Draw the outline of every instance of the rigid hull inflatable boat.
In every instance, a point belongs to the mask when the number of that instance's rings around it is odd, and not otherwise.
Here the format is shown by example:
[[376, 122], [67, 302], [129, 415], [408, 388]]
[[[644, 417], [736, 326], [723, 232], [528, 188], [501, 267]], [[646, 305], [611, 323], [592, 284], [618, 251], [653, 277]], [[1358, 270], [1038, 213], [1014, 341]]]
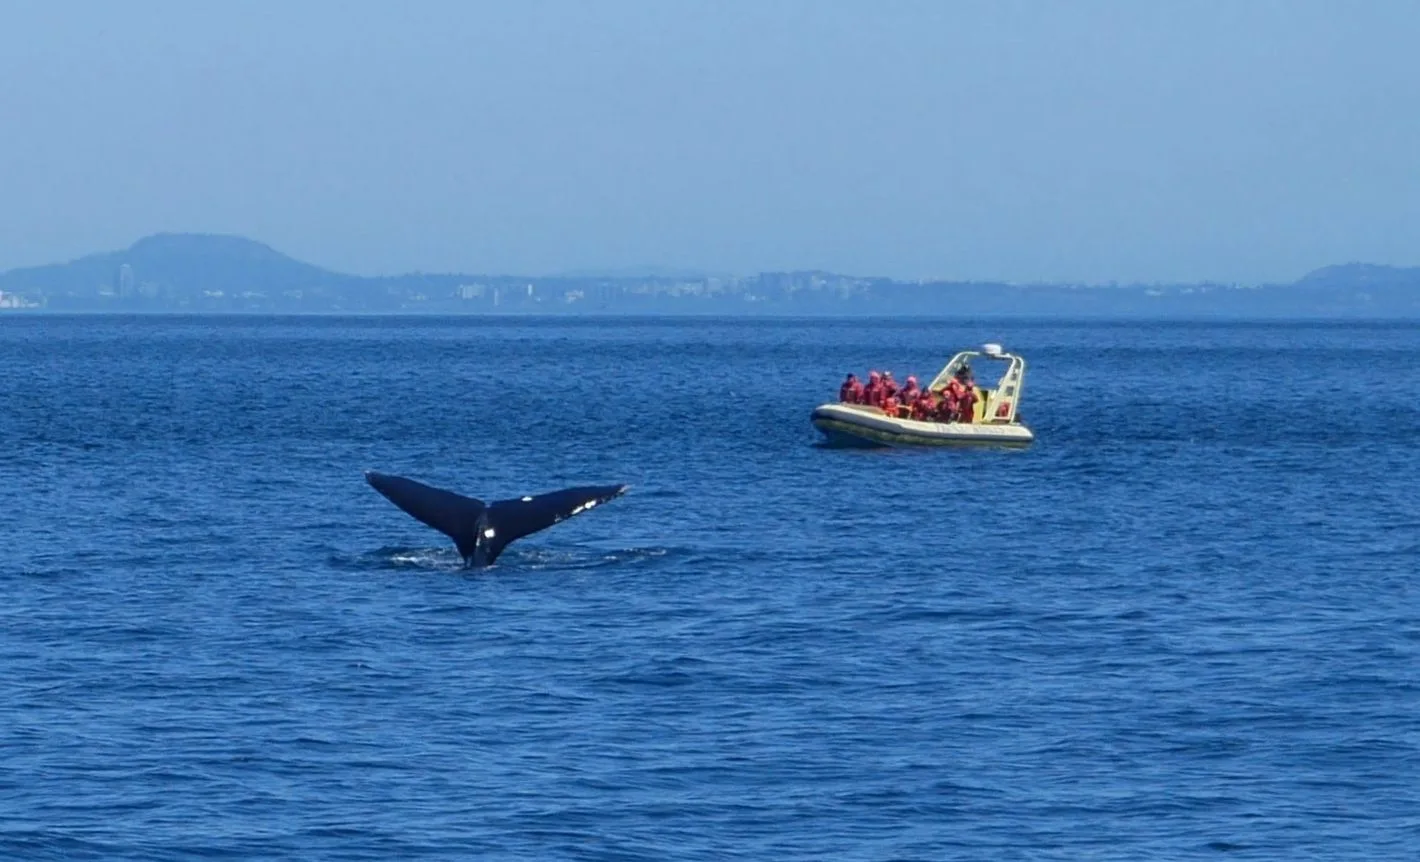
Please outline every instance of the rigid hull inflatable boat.
[[998, 344], [988, 344], [979, 349], [958, 352], [925, 388], [941, 396], [961, 369], [968, 367], [974, 358], [1005, 364], [1004, 371], [993, 388], [985, 388], [970, 384], [976, 397], [969, 416], [951, 420], [913, 419], [909, 408], [900, 406], [891, 416], [880, 407], [870, 404], [835, 402], [820, 405], [813, 410], [811, 421], [832, 445], [857, 446], [989, 445], [1027, 445], [1035, 438], [1031, 430], [1019, 421], [1018, 412], [1026, 365], [1022, 357], [1003, 351]]

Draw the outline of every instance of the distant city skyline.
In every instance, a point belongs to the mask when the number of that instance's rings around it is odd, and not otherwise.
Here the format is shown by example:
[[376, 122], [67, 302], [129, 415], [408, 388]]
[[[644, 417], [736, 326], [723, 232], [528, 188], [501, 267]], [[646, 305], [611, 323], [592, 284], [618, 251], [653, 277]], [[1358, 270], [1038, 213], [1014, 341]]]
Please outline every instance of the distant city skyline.
[[0, 272], [0, 308], [43, 312], [378, 314], [642, 314], [789, 315], [1092, 316], [1167, 318], [1218, 316], [1241, 318], [1420, 318], [1420, 269], [1365, 265], [1340, 265], [1321, 268], [1290, 284], [1256, 285], [1209, 283], [1087, 285], [989, 282], [904, 281], [821, 271], [773, 272], [736, 275], [648, 275], [543, 277], [512, 274], [446, 273], [367, 277], [337, 272], [294, 259], [263, 243], [230, 235], [170, 234], [150, 236], [128, 248], [92, 254], [71, 262]]
[[296, 258], [353, 275], [452, 272], [546, 275], [589, 270], [663, 269], [737, 273], [815, 270], [894, 278], [1034, 282], [1289, 282], [1320, 266], [1356, 261], [1399, 266], [1420, 265], [1420, 111], [1420, 5], [1400, 2], [1205, 0], [1190, 3], [867, 0], [516, 2], [255, 1], [228, 8], [161, 0], [51, 4], [13, 0], [0, 7], [0, 191], [0, 272], [124, 247], [153, 232], [207, 232], [255, 237]]

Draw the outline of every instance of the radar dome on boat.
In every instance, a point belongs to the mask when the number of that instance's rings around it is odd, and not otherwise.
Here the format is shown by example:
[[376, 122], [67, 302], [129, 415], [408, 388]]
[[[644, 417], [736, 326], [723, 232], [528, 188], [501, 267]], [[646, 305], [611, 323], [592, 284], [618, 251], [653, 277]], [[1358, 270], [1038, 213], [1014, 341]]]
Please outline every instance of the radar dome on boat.
[[990, 357], [1000, 357], [1003, 353], [1002, 346], [998, 343], [987, 343], [983, 345], [982, 350], [984, 354]]

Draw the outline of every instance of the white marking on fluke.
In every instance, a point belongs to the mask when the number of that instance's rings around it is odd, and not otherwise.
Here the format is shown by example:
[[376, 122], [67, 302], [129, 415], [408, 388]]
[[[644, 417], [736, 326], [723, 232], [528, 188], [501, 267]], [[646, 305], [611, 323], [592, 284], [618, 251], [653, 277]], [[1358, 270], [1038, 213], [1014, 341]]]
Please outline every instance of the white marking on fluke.
[[489, 527], [484, 530], [483, 534], [486, 539], [492, 539], [495, 535], [495, 531], [493, 527]]
[[523, 502], [531, 502], [533, 498], [530, 496], [525, 496], [521, 498], [522, 503]]

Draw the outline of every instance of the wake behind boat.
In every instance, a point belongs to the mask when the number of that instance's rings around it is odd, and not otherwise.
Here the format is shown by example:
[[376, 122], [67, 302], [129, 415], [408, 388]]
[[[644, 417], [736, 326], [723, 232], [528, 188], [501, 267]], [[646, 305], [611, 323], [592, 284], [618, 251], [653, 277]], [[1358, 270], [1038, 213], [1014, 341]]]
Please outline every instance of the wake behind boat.
[[[884, 379], [873, 372], [865, 389], [851, 373], [840, 392], [840, 401], [816, 406], [810, 419], [831, 445], [863, 447], [937, 445], [1028, 445], [1034, 438], [1032, 431], [1019, 421], [1018, 410], [1026, 366], [1023, 358], [1003, 351], [999, 344], [985, 344], [980, 351], [967, 350], [957, 353], [927, 386], [917, 391], [915, 378], [908, 378], [907, 387], [899, 391], [888, 373]], [[993, 388], [977, 387], [971, 363], [972, 358], [1005, 363], [1005, 369]]]

